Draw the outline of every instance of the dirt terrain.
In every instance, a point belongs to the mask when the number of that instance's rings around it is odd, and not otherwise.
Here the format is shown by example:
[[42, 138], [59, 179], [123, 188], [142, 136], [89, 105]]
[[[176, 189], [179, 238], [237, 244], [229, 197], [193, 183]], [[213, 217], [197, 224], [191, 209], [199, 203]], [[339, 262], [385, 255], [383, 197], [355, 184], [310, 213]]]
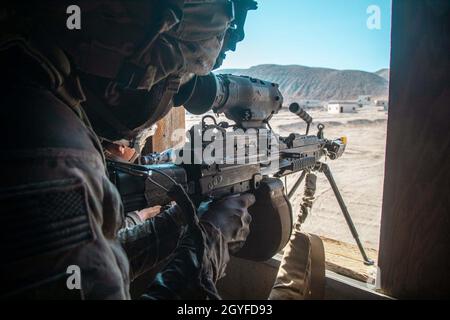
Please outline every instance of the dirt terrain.
[[[315, 125], [320, 122], [326, 125], [325, 132], [326, 137], [333, 138], [344, 136], [348, 137], [348, 146], [343, 157], [335, 161], [328, 161], [338, 185], [364, 245], [374, 249], [378, 249], [383, 184], [387, 115], [382, 109], [374, 107], [359, 108], [357, 113], [349, 113], [336, 115], [321, 111], [311, 111], [310, 113], [314, 120], [313, 132], [316, 133]], [[304, 230], [328, 238], [353, 244], [353, 239], [331, 189], [325, 177], [319, 173], [316, 197], [316, 201], [313, 208], [312, 214], [307, 220], [304, 226]], [[271, 124], [274, 130], [284, 135], [294, 132], [304, 133], [305, 124], [286, 110], [283, 110], [271, 120]], [[293, 198], [294, 213], [298, 213], [302, 192], [300, 187], [298, 194]], [[186, 125], [187, 129], [192, 125], [199, 122], [200, 117], [188, 115]], [[295, 178], [288, 178], [288, 186], [295, 182]]]

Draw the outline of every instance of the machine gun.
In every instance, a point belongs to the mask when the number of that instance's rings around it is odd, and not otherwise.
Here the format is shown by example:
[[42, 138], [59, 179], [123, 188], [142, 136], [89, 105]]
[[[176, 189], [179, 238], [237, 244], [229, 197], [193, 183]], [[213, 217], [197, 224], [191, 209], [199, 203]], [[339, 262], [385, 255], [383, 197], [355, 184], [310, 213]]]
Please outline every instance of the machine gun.
[[[329, 181], [348, 224], [366, 264], [372, 264], [365, 252], [351, 218], [327, 164], [321, 162], [325, 158], [336, 160], [344, 153], [346, 145], [346, 137], [331, 140], [324, 137], [324, 124], [318, 124], [316, 134], [309, 134], [312, 119], [296, 102], [290, 105], [289, 110], [306, 122], [306, 134], [292, 133], [285, 137], [277, 136], [271, 128], [269, 121], [282, 108], [283, 98], [277, 84], [249, 77], [229, 75], [216, 75], [212, 73], [208, 76], [196, 77], [182, 87], [174, 100], [176, 105], [183, 106], [193, 114], [202, 115], [211, 110], [217, 114], [223, 114], [235, 123], [219, 122], [211, 115], [206, 115], [202, 118], [201, 125], [192, 127], [188, 132], [188, 141], [183, 149], [176, 151], [172, 150], [161, 154], [153, 154], [140, 158], [140, 164], [108, 162], [110, 176], [120, 192], [126, 212], [169, 203], [173, 200], [168, 192], [173, 184], [181, 186], [197, 208], [204, 201], [212, 201], [243, 193], [250, 192], [256, 196], [256, 203], [248, 210], [253, 218], [250, 228], [250, 233], [245, 245], [236, 255], [250, 260], [261, 261], [269, 259], [283, 248], [289, 240], [293, 224], [293, 218], [290, 200], [309, 171], [323, 172]], [[295, 173], [302, 173], [290, 191], [286, 192], [281, 178]], [[214, 143], [213, 161], [201, 157]], [[212, 131], [214, 138], [205, 139], [206, 134], [210, 136]]]

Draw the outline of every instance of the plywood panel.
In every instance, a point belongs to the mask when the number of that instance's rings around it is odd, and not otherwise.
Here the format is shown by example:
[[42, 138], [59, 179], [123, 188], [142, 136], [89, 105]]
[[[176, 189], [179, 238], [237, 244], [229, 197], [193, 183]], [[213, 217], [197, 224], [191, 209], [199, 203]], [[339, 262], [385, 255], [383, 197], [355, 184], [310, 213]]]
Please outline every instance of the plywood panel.
[[[347, 243], [331, 239], [325, 237], [321, 237], [325, 249], [326, 269], [334, 272], [362, 282], [366, 282], [374, 277], [374, 267], [365, 265], [358, 247], [354, 244]], [[370, 259], [376, 261], [378, 253], [378, 251], [370, 248], [365, 248], [366, 252]]]
[[[144, 150], [144, 154], [152, 152], [161, 152], [167, 149], [175, 146], [180, 143], [184, 142], [184, 138], [182, 134], [185, 130], [185, 109], [181, 107], [177, 107], [179, 108], [174, 108], [161, 120], [157, 123], [158, 128], [154, 136], [150, 140]], [[179, 130], [179, 134], [174, 134], [175, 130]]]
[[450, 1], [416, 1], [394, 0], [393, 5], [392, 53], [390, 87], [390, 96], [384, 193], [379, 258], [379, 264], [381, 271], [381, 284], [385, 292], [398, 298], [435, 298], [450, 297], [450, 133], [449, 129], [450, 115]]

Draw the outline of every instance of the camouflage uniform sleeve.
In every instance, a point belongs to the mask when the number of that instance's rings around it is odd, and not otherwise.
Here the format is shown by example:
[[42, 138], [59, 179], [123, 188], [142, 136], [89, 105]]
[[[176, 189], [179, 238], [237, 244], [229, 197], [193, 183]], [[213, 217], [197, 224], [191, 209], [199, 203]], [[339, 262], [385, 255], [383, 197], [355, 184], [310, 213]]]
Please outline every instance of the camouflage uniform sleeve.
[[228, 247], [224, 240], [220, 231], [212, 225], [201, 223], [199, 230], [190, 226], [184, 228], [179, 244], [165, 267], [158, 273], [145, 292], [140, 298], [144, 300], [193, 300], [220, 299], [215, 284], [224, 274], [224, 270], [226, 265], [229, 260]]
[[130, 262], [130, 276], [132, 280], [156, 266], [170, 256], [174, 251], [178, 244], [184, 223], [181, 210], [177, 206], [173, 206], [153, 218], [137, 224], [132, 223], [128, 223], [125, 228], [121, 229], [118, 234], [118, 238], [124, 249]]
[[198, 221], [196, 218], [197, 211], [180, 186], [171, 191], [174, 199], [181, 208], [180, 213], [186, 222], [182, 229], [182, 234], [179, 243], [166, 266], [159, 272], [154, 280], [147, 289], [145, 293], [141, 298], [154, 300], [159, 299], [220, 299], [215, 285], [218, 279], [224, 275], [225, 267], [229, 259], [227, 243], [221, 231], [209, 222], [205, 221]]
[[138, 211], [127, 212], [125, 219], [125, 228], [131, 228], [133, 227], [141, 224], [145, 222], [140, 218], [139, 214], [138, 216]]
[[[100, 299], [129, 299], [129, 267], [126, 255], [116, 237], [118, 230], [123, 223], [123, 208], [117, 191], [107, 178], [101, 154], [95, 145], [93, 133], [84, 125], [76, 113], [50, 92], [39, 87], [24, 87], [13, 88], [0, 97], [1, 110], [0, 125], [2, 136], [15, 137], [4, 143], [4, 152], [0, 156], [0, 196], [1, 206], [0, 221], [4, 229], [0, 249], [2, 253], [1, 271], [3, 280], [0, 295], [6, 297]], [[73, 274], [68, 270], [75, 270]]]

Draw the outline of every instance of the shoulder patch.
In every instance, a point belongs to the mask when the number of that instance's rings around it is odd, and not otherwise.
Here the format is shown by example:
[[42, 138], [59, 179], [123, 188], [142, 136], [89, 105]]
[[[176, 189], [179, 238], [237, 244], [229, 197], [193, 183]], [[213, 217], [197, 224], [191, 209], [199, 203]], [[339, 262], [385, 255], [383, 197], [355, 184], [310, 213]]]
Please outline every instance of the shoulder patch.
[[9, 189], [0, 190], [0, 219], [2, 227], [2, 240], [0, 244], [0, 249], [5, 260], [11, 262], [30, 257], [67, 250], [82, 244], [92, 241], [94, 237], [88, 212], [85, 187], [83, 183], [73, 179], [33, 184]]

